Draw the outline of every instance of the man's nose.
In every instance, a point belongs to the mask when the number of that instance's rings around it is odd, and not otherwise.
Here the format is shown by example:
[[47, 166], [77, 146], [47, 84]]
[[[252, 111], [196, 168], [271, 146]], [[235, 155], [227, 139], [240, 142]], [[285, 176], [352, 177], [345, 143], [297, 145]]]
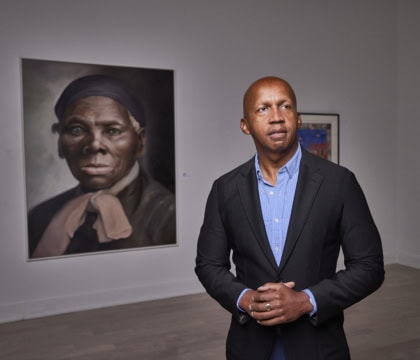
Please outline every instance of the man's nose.
[[282, 109], [278, 107], [273, 107], [271, 117], [271, 121], [274, 122], [279, 122], [284, 121], [284, 115]]

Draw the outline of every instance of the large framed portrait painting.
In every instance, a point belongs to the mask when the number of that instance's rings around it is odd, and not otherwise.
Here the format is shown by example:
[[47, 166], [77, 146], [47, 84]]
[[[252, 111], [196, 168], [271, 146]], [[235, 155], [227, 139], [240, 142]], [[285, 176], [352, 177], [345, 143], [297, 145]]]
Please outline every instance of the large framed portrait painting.
[[23, 58], [21, 63], [27, 218], [27, 255], [29, 260], [36, 260], [81, 255], [101, 254], [116, 251], [124, 251], [176, 245], [176, 240], [174, 104], [174, 70], [116, 66], [33, 59]]

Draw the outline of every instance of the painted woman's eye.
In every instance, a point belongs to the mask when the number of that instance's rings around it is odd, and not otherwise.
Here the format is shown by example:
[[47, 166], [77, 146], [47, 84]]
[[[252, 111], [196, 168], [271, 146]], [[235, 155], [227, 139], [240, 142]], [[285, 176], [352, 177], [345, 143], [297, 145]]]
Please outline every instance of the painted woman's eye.
[[118, 128], [114, 127], [109, 127], [108, 129], [107, 127], [106, 133], [111, 136], [117, 136], [121, 134], [122, 132], [122, 130]]
[[77, 136], [81, 136], [85, 134], [86, 133], [86, 129], [83, 127], [79, 125], [73, 125], [75, 126], [71, 126], [64, 128], [64, 132], [68, 134], [76, 137]]

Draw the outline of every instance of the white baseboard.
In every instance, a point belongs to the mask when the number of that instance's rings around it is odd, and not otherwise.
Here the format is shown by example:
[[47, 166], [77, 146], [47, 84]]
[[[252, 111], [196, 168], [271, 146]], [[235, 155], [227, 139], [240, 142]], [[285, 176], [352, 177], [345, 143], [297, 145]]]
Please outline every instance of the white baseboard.
[[384, 263], [385, 265], [389, 264], [393, 264], [398, 262], [398, 259], [396, 254], [395, 253], [389, 254], [391, 253], [384, 253]]
[[0, 323], [11, 322], [21, 320], [80, 311], [95, 309], [106, 307], [159, 299], [203, 292], [204, 290], [198, 282], [196, 278], [190, 278], [183, 281], [172, 282], [165, 284], [160, 283], [159, 285], [149, 284], [141, 287], [131, 288], [124, 288], [110, 289], [105, 291], [92, 293], [87, 293], [62, 297], [49, 298], [32, 300], [18, 303], [0, 305]]
[[418, 256], [408, 253], [403, 252], [399, 252], [397, 256], [397, 260], [396, 262], [400, 264], [420, 269], [420, 256]]

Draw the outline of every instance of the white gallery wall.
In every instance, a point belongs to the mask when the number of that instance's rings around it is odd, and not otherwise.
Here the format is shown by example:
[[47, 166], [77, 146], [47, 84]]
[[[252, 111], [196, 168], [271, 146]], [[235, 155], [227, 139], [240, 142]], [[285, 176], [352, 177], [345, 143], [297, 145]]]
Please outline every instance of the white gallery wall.
[[[299, 111], [340, 114], [340, 163], [352, 169], [361, 183], [382, 236], [386, 262], [407, 261], [420, 268], [420, 246], [417, 241], [416, 222], [420, 211], [418, 190], [419, 164], [415, 150], [419, 128], [417, 99], [419, 72], [412, 51], [419, 58], [417, 41], [419, 5], [413, 0], [299, 0], [216, 0], [209, 2], [190, 0], [171, 1], [107, 0], [0, 0], [0, 7], [0, 175], [0, 290], [0, 322], [204, 291], [193, 273], [196, 241], [202, 219], [205, 201], [213, 179], [251, 157], [254, 152], [253, 143], [239, 131], [242, 94], [251, 82], [264, 75], [275, 75], [287, 78], [297, 91]], [[98, 64], [171, 69], [175, 70], [176, 158], [178, 246], [62, 258], [28, 262], [26, 256], [26, 222], [20, 58], [29, 58]]]

